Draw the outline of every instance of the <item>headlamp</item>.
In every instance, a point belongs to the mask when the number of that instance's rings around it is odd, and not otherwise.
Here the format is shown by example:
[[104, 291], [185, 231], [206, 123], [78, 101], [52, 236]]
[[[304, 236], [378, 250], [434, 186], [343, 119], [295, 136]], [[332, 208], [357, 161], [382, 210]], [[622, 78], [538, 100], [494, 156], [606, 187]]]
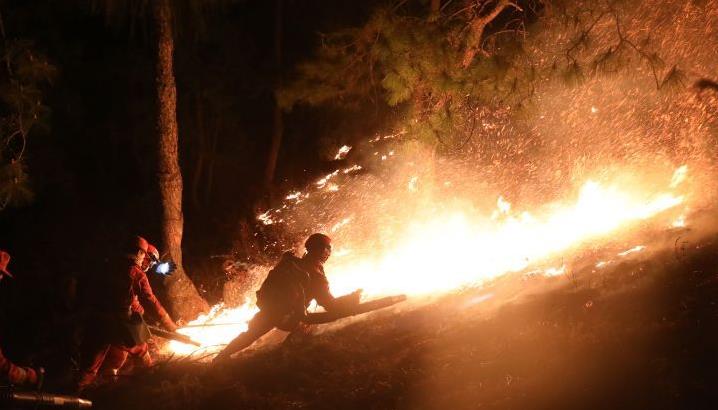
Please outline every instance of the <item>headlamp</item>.
[[167, 275], [168, 274], [170, 270], [170, 266], [168, 262], [162, 262], [164, 263], [159, 263], [156, 268], [156, 272], [163, 275]]
[[152, 270], [156, 274], [164, 276], [170, 276], [177, 268], [176, 264], [172, 261], [163, 262], [159, 261], [154, 264]]

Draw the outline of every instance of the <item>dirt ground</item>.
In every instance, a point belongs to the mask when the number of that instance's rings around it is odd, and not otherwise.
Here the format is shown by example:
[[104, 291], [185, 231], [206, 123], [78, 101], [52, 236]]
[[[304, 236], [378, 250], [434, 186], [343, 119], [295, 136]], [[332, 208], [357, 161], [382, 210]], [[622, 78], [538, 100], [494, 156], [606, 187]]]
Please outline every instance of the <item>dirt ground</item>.
[[276, 344], [247, 352], [226, 368], [214, 371], [199, 363], [164, 363], [151, 371], [89, 393], [99, 409], [396, 409], [606, 409], [613, 408], [687, 409], [718, 408], [718, 235], [696, 237], [682, 231], [665, 232], [653, 241], [664, 244], [662, 250], [619, 259], [599, 270], [595, 265], [602, 257], [629, 246], [630, 242], [615, 243], [570, 261], [570, 274], [548, 278], [541, 275], [516, 274], [475, 289], [392, 311], [380, 311], [324, 329], [303, 341], [290, 345]]

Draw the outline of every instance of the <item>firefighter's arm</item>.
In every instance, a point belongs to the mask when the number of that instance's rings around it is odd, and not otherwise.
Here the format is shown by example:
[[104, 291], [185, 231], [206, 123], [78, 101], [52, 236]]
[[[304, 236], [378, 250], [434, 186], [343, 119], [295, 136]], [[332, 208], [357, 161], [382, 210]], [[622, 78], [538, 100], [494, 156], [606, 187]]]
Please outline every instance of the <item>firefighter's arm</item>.
[[17, 366], [4, 357], [1, 348], [0, 350], [0, 381], [5, 380], [11, 384], [17, 385], [36, 386], [39, 380], [38, 370], [27, 367], [23, 367]]
[[363, 291], [359, 289], [349, 294], [338, 297], [334, 297], [329, 290], [329, 284], [325, 277], [317, 291], [317, 302], [321, 305], [328, 311], [342, 311], [353, 308], [356, 305], [360, 303], [361, 296]]
[[143, 274], [139, 281], [140, 289], [140, 296], [144, 302], [154, 307], [154, 309], [163, 326], [168, 330], [172, 332], [177, 331], [177, 326], [154, 294], [148, 279], [144, 273]]
[[336, 306], [336, 298], [331, 294], [329, 284], [327, 278], [323, 276], [315, 279], [315, 298], [318, 304], [324, 307], [328, 311], [335, 310]]

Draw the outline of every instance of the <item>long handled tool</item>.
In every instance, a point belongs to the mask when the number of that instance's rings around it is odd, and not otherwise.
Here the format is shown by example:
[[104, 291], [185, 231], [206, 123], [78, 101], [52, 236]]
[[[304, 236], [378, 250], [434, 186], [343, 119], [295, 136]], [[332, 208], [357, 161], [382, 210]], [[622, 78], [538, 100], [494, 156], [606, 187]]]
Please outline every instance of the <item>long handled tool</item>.
[[212, 323], [204, 324], [186, 325], [181, 327], [186, 328], [202, 328], [206, 327], [225, 326], [235, 326], [246, 325], [246, 323], [242, 323], [236, 322], [234, 323]]
[[189, 344], [196, 346], [201, 347], [201, 343], [197, 342], [193, 340], [188, 336], [176, 332], [172, 332], [153, 326], [148, 326], [152, 335], [162, 338], [167, 339], [178, 341], [182, 343]]
[[343, 318], [357, 315], [384, 308], [388, 307], [406, 300], [407, 299], [406, 295], [394, 295], [358, 304], [338, 311], [330, 312], [309, 313], [302, 321], [308, 324], [319, 324], [328, 323]]

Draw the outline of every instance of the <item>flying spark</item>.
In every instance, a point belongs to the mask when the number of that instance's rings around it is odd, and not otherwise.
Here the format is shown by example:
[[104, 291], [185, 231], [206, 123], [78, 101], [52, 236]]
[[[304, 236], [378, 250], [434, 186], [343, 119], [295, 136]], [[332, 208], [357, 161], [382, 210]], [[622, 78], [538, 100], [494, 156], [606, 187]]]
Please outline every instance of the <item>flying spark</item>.
[[334, 158], [335, 160], [339, 160], [344, 159], [349, 152], [352, 148], [351, 146], [343, 145], [338, 151]]

